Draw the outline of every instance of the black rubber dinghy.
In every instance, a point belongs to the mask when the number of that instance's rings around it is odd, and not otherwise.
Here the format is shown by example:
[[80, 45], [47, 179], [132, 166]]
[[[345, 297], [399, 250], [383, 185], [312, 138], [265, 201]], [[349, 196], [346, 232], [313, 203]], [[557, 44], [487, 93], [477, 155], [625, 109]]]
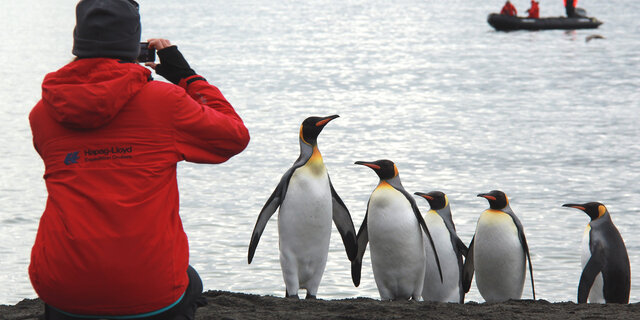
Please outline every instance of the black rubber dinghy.
[[538, 30], [561, 29], [569, 30], [578, 29], [589, 29], [598, 28], [603, 22], [591, 17], [576, 17], [574, 18], [560, 17], [534, 18], [516, 17], [494, 13], [488, 15], [488, 23], [498, 31], [532, 30]]

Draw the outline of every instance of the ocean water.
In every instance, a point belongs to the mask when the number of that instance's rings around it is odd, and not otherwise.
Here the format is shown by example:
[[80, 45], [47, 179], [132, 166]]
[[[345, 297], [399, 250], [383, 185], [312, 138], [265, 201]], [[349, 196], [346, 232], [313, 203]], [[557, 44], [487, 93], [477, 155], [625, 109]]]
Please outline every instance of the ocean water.
[[[181, 215], [190, 241], [191, 263], [200, 272], [206, 289], [283, 296], [285, 291], [278, 259], [277, 216], [268, 223], [251, 266], [247, 264], [248, 244], [257, 215], [283, 174], [298, 156], [298, 127], [307, 116], [339, 114], [321, 133], [318, 143], [335, 188], [351, 212], [356, 228], [363, 222], [368, 198], [379, 179], [370, 169], [352, 164], [356, 161], [387, 158], [396, 162], [405, 188], [410, 192], [440, 190], [448, 194], [459, 236], [466, 244], [471, 240], [479, 214], [489, 205], [475, 194], [498, 188], [506, 192], [525, 229], [532, 256], [537, 298], [552, 301], [575, 301], [580, 271], [580, 241], [589, 217], [580, 211], [560, 207], [565, 202], [603, 201], [626, 242], [632, 266], [631, 302], [640, 301], [640, 279], [635, 272], [640, 264], [640, 162], [640, 25], [636, 20], [640, 2], [628, 0], [609, 2], [584, 0], [578, 5], [605, 23], [595, 30], [496, 33], [486, 22], [487, 13], [499, 11], [504, 1], [485, 2], [416, 0], [276, 1], [195, 1], [141, 0], [143, 38], [165, 37], [177, 44], [195, 70], [219, 87], [243, 118], [253, 137], [246, 151], [220, 166], [180, 163], [178, 173], [181, 195]], [[0, 128], [2, 132], [0, 182], [0, 304], [10, 304], [36, 296], [27, 277], [30, 251], [46, 198], [42, 163], [32, 146], [27, 114], [38, 100], [43, 76], [70, 62], [75, 1], [2, 1], [1, 18], [3, 74], [0, 78]], [[352, 286], [349, 264], [338, 234], [334, 229], [327, 267], [317, 296], [322, 299], [378, 296], [367, 251], [360, 288]], [[562, 2], [541, 0], [541, 16], [563, 16]], [[473, 284], [466, 301], [484, 301]], [[517, 0], [513, 2], [522, 14], [530, 2]], [[523, 298], [531, 299], [530, 282], [526, 280]], [[606, 39], [584, 40], [591, 34], [601, 35]], [[422, 211], [428, 209], [426, 201], [416, 199]]]

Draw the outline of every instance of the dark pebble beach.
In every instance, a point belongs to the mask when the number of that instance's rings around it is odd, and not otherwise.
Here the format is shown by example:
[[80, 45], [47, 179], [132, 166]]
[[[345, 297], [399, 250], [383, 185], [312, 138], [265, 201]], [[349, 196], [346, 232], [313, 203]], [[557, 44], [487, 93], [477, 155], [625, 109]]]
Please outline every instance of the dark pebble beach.
[[[369, 298], [362, 298], [335, 300], [295, 300], [272, 296], [267, 296], [221, 291], [208, 291], [204, 293], [209, 304], [197, 310], [196, 319], [367, 319], [640, 319], [640, 305], [636, 303], [624, 305], [618, 304], [577, 304], [573, 302], [557, 302], [553, 303], [543, 300], [531, 300], [509, 301], [501, 303], [481, 303], [469, 302], [461, 305], [457, 304], [404, 301], [381, 301]], [[13, 306], [0, 305], [0, 320], [39, 319], [43, 314], [43, 305], [40, 299], [26, 299]]]

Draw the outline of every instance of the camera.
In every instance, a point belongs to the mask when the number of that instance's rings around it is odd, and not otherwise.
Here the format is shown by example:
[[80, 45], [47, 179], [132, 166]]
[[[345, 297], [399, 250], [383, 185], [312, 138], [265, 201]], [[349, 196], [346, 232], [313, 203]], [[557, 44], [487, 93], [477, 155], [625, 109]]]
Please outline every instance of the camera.
[[137, 61], [140, 62], [154, 62], [155, 60], [155, 48], [149, 48], [148, 43], [149, 42], [141, 42], [140, 45], [140, 52], [138, 58], [137, 56]]

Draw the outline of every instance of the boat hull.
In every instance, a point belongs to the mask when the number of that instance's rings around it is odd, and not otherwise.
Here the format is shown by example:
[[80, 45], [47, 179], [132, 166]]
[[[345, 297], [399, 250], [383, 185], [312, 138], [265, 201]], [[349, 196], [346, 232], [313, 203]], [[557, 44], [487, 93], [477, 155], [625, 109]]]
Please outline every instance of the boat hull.
[[564, 17], [534, 18], [516, 17], [492, 13], [489, 15], [487, 20], [490, 25], [498, 31], [532, 30], [538, 30], [561, 29], [567, 30], [580, 29], [590, 29], [597, 28], [603, 23], [595, 18], [585, 17], [568, 18]]

